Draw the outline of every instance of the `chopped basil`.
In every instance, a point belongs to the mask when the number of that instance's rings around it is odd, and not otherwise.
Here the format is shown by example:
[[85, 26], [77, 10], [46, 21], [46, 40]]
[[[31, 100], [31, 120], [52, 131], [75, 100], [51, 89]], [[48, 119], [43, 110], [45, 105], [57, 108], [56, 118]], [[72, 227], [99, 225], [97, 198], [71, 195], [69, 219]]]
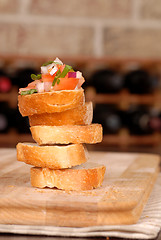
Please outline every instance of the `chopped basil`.
[[45, 63], [41, 66], [46, 66], [53, 63], [53, 61], [49, 61]]
[[63, 65], [59, 62], [54, 61], [54, 64], [61, 65]]
[[32, 74], [31, 75], [31, 79], [33, 80], [37, 80], [41, 79], [41, 74], [36, 74], [38, 75]]
[[54, 86], [58, 80], [59, 76], [60, 78], [61, 73], [60, 68], [57, 72], [52, 84], [52, 86]]
[[66, 64], [61, 74], [60, 78], [64, 78], [67, 74], [72, 68], [71, 66], [67, 65]]
[[21, 95], [26, 95], [30, 94], [37, 93], [37, 90], [35, 89], [29, 89], [31, 90], [23, 91], [22, 90]]
[[53, 61], [49, 61], [45, 63], [41, 66], [47, 66], [53, 63], [55, 64], [62, 65], [60, 62]]
[[72, 71], [72, 67], [68, 65], [65, 65], [64, 69], [63, 70], [61, 74], [60, 69], [58, 71], [56, 74], [56, 75], [53, 81], [52, 85], [53, 87], [56, 83], [59, 84], [60, 83], [60, 79], [58, 78], [64, 78], [71, 69]]

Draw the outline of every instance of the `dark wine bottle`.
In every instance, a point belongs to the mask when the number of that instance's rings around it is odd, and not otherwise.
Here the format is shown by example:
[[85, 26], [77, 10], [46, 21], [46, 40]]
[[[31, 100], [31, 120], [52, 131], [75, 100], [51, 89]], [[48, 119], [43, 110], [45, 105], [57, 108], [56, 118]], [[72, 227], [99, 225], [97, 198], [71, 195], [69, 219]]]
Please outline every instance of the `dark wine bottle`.
[[158, 77], [150, 75], [149, 73], [141, 69], [137, 69], [139, 70], [135, 70], [128, 72], [125, 76], [125, 88], [128, 88], [129, 92], [133, 94], [146, 94], [151, 93], [158, 87], [159, 83]]
[[110, 69], [103, 69], [105, 70], [100, 70], [96, 72], [92, 75], [90, 80], [91, 84], [95, 87], [97, 92], [100, 93], [117, 93], [122, 89], [124, 84], [122, 76], [118, 73]]
[[20, 133], [30, 133], [30, 129], [28, 117], [22, 117], [18, 109], [14, 109], [12, 116], [13, 127], [16, 128], [17, 132]]
[[0, 133], [7, 133], [10, 127], [9, 121], [10, 117], [8, 104], [5, 102], [0, 102]]
[[6, 93], [10, 91], [12, 87], [12, 83], [11, 80], [4, 71], [0, 70], [0, 93]]
[[105, 134], [117, 134], [122, 127], [122, 122], [121, 117], [118, 111], [114, 108], [105, 104], [97, 104], [94, 110], [94, 115], [93, 122], [102, 124], [103, 128], [104, 135]]
[[126, 123], [127, 127], [129, 130], [131, 135], [146, 135], [151, 134], [155, 131], [151, 128], [150, 123], [151, 118], [149, 110], [146, 107], [142, 106], [137, 106], [135, 107], [131, 107], [126, 113]]
[[30, 68], [25, 68], [17, 70], [13, 79], [14, 84], [18, 86], [20, 88], [24, 88], [32, 81], [31, 76], [31, 74], [35, 73], [33, 74], [38, 73], [34, 70], [36, 69]]
[[151, 116], [149, 124], [151, 128], [152, 129], [156, 132], [160, 132], [161, 130], [161, 114], [159, 109], [153, 108], [150, 110], [150, 116]]

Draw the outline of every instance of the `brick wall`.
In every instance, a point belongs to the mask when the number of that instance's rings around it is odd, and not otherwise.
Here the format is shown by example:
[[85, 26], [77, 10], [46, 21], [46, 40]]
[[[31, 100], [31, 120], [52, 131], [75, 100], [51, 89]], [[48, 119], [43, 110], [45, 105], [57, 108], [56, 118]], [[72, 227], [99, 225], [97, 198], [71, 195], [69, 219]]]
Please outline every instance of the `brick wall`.
[[100, 57], [104, 56], [113, 57], [129, 57], [152, 58], [161, 58], [161, 0], [155, 0], [78, 0], [4, 0], [0, 0], [0, 54], [28, 55], [45, 56], [51, 57], [56, 56], [89, 56]]

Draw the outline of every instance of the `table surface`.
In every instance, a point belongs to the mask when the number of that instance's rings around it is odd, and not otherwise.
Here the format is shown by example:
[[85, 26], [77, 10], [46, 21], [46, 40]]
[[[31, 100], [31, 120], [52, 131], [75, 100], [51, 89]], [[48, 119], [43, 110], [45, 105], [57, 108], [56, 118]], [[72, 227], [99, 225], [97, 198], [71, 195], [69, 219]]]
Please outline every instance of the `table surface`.
[[[88, 149], [91, 150], [100, 151], [98, 150], [105, 151], [110, 151], [115, 152], [113, 151], [120, 152], [132, 152], [149, 153], [153, 153], [160, 154], [161, 156], [161, 146], [147, 147], [131, 146], [133, 147], [121, 147], [123, 148], [115, 147], [102, 147], [97, 146], [96, 148], [92, 146], [89, 146]], [[99, 237], [97, 238], [74, 238], [70, 237], [70, 238], [65, 237], [65, 238], [60, 237], [36, 236], [25, 235], [7, 234], [0, 234], [0, 240], [16, 240], [14, 239], [23, 240], [38, 240], [36, 239], [43, 240], [64, 240], [62, 239], [71, 240], [77, 240], [75, 239], [82, 240], [105, 240], [106, 238]], [[109, 238], [109, 240], [126, 240], [128, 239], [113, 238]], [[161, 240], [161, 231], [160, 233], [156, 239], [154, 240]], [[129, 238], [128, 240], [130, 240]]]

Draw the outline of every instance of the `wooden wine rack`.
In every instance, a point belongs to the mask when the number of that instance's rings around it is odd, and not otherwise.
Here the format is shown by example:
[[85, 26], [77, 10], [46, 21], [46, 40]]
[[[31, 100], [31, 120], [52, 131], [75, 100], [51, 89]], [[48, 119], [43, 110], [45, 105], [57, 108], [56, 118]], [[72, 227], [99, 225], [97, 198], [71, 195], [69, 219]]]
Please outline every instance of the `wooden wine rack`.
[[141, 94], [143, 95], [135, 94], [130, 94], [128, 90], [124, 89], [122, 89], [119, 93], [115, 94], [96, 94], [96, 92], [94, 88], [92, 87], [90, 87], [86, 89], [86, 101], [92, 101], [93, 103], [102, 104], [100, 103], [109, 104], [115, 104], [120, 105], [121, 108], [126, 110], [127, 109], [129, 108], [130, 104], [145, 105], [149, 105], [161, 108], [161, 91], [159, 90], [155, 91], [151, 94]]
[[150, 135], [142, 136], [135, 136], [124, 133], [123, 134], [122, 131], [119, 134], [115, 135], [105, 135], [101, 144], [104, 145], [111, 145], [124, 146], [129, 146], [133, 145], [138, 146], [142, 145], [143, 146], [155, 146], [161, 143], [161, 135], [159, 133], [155, 133]]
[[31, 134], [20, 134], [14, 129], [10, 129], [8, 133], [1, 133], [0, 136], [0, 147], [15, 147], [18, 142], [33, 142], [33, 140]]
[[[127, 89], [122, 89], [119, 93], [115, 94], [97, 94], [94, 88], [90, 87], [86, 89], [86, 101], [92, 101], [94, 105], [97, 104], [115, 104], [119, 106], [122, 110], [126, 110], [129, 108], [130, 104], [134, 104], [141, 105], [141, 104], [154, 106], [160, 108], [161, 106], [161, 94], [159, 90], [151, 94], [144, 94], [140, 95], [136, 94], [130, 94]], [[157, 145], [161, 143], [161, 135], [160, 133], [156, 133], [148, 135], [141, 136], [135, 135], [130, 135], [129, 131], [126, 129], [121, 129], [118, 134], [110, 134], [104, 135], [103, 140], [101, 144], [105, 146], [106, 145], [128, 146], [133, 145], [138, 145], [153, 146]]]
[[0, 93], [0, 102], [8, 102], [9, 106], [12, 108], [16, 108], [17, 106], [18, 89], [18, 88], [14, 86], [15, 87], [12, 87], [11, 91], [7, 93]]

